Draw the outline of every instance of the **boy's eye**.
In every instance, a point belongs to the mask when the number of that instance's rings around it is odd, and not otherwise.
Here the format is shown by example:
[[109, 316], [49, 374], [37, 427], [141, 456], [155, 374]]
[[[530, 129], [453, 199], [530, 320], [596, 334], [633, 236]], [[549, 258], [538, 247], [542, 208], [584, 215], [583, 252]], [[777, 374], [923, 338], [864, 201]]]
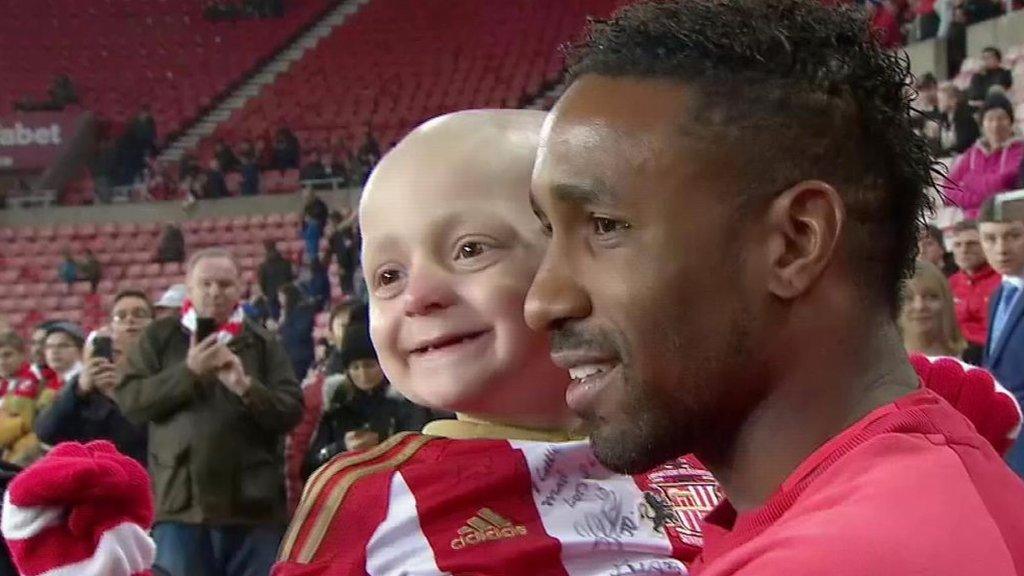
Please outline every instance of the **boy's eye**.
[[396, 282], [400, 279], [400, 273], [396, 270], [384, 270], [377, 274], [377, 286], [387, 286]]
[[591, 219], [593, 227], [593, 232], [597, 235], [604, 235], [613, 233], [622, 230], [629, 229], [630, 225], [626, 222], [617, 220], [611, 218], [598, 216], [593, 216]]
[[479, 241], [468, 241], [459, 245], [456, 252], [455, 257], [456, 260], [470, 259], [481, 255], [491, 248], [489, 245]]

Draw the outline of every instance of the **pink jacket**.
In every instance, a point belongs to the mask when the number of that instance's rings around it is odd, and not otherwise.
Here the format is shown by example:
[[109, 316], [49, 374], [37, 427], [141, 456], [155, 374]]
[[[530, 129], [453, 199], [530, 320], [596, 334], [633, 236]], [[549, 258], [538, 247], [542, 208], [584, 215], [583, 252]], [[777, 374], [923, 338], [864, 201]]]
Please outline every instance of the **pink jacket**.
[[1017, 181], [1018, 173], [1024, 153], [1024, 140], [1013, 138], [1000, 150], [991, 153], [983, 146], [981, 139], [956, 159], [949, 176], [954, 184], [946, 187], [945, 192], [950, 203], [963, 209], [967, 218], [975, 218], [980, 207], [985, 200], [999, 193], [1014, 189]]

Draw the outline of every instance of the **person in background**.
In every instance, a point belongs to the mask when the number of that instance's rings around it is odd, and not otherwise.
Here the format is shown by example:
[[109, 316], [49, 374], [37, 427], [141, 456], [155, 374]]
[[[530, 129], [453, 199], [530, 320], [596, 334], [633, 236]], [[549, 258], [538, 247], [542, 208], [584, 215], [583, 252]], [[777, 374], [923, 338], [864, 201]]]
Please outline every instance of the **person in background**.
[[154, 259], [155, 262], [163, 263], [176, 262], [184, 262], [185, 258], [185, 243], [184, 236], [181, 229], [173, 223], [167, 223], [163, 231], [156, 252]]
[[2, 450], [2, 460], [20, 466], [28, 465], [42, 454], [38, 439], [32, 431], [33, 421], [37, 414], [37, 401], [44, 384], [33, 374], [30, 364], [25, 361], [24, 342], [16, 332], [8, 329], [0, 332], [0, 414], [0, 450]]
[[914, 105], [915, 111], [913, 122], [916, 128], [923, 128], [927, 122], [938, 122], [942, 116], [939, 106], [938, 97], [938, 83], [934, 75], [930, 73], [926, 73], [919, 78], [915, 84], [916, 96]]
[[346, 215], [336, 209], [330, 213], [330, 234], [328, 240], [328, 256], [334, 255], [338, 268], [339, 287], [347, 297], [354, 292], [354, 278], [359, 259], [359, 241], [357, 227], [358, 212], [354, 210]]
[[243, 302], [242, 307], [245, 314], [249, 318], [255, 323], [265, 328], [267, 327], [267, 322], [271, 319], [270, 308], [268, 300], [262, 292], [258, 283], [250, 285], [249, 298]]
[[999, 193], [1013, 189], [1017, 183], [1019, 168], [1024, 158], [1024, 140], [1013, 136], [1013, 111], [1011, 103], [1004, 97], [997, 95], [986, 99], [981, 111], [982, 121], [982, 135], [968, 151], [958, 157], [950, 171], [949, 178], [952, 184], [944, 187], [948, 201], [962, 209], [967, 218], [976, 218], [979, 208], [985, 200]]
[[157, 301], [153, 304], [154, 312], [154, 317], [157, 319], [178, 315], [186, 298], [187, 288], [185, 284], [174, 284], [165, 291]]
[[331, 338], [326, 359], [315, 367], [302, 382], [304, 406], [303, 418], [287, 437], [285, 447], [286, 477], [286, 490], [290, 516], [296, 509], [300, 499], [304, 482], [303, 470], [313, 437], [319, 425], [324, 407], [345, 378], [341, 349], [345, 330], [354, 314], [356, 322], [368, 323], [366, 307], [356, 310], [349, 303], [341, 303], [332, 309], [329, 321]]
[[947, 276], [951, 275], [958, 270], [951, 254], [946, 251], [944, 238], [942, 233], [938, 228], [933, 225], [926, 225], [921, 231], [918, 237], [918, 258], [931, 263], [942, 270]]
[[983, 108], [986, 100], [991, 96], [991, 89], [996, 86], [1000, 87], [1004, 90], [1010, 90], [1013, 80], [1011, 71], [1002, 66], [1002, 53], [998, 48], [990, 46], [983, 49], [981, 58], [983, 63], [983, 68], [971, 78], [970, 86], [967, 91], [969, 103], [976, 108]]
[[316, 314], [319, 310], [319, 303], [306, 298], [295, 284], [289, 283], [279, 288], [278, 297], [282, 307], [277, 329], [280, 340], [298, 378], [304, 379], [313, 361], [314, 352], [313, 335]]
[[[35, 421], [35, 431], [41, 441], [51, 445], [67, 441], [89, 442], [102, 439], [111, 441], [119, 451], [146, 466], [147, 462], [147, 436], [145, 428], [133, 424], [124, 418], [114, 400], [114, 390], [125, 368], [127, 353], [153, 319], [153, 309], [145, 293], [129, 290], [120, 292], [115, 296], [108, 326], [97, 331], [87, 340], [83, 371], [67, 381], [49, 408], [43, 411]], [[97, 336], [112, 338], [112, 359], [96, 355], [95, 340]]]
[[[302, 416], [301, 393], [285, 351], [275, 337], [245, 318], [239, 307], [241, 295], [240, 270], [230, 250], [209, 247], [192, 255], [186, 267], [187, 296], [182, 315], [153, 321], [129, 352], [124, 375], [115, 389], [115, 399], [125, 417], [136, 425], [149, 425], [149, 463], [157, 509], [153, 536], [157, 543], [157, 566], [174, 576], [205, 574], [267, 574], [276, 554], [285, 521], [282, 439]], [[202, 318], [211, 318], [217, 329], [199, 342], [196, 336]]]
[[303, 473], [305, 478], [326, 461], [343, 452], [368, 449], [401, 431], [419, 431], [435, 417], [430, 410], [416, 405], [392, 391], [377, 358], [367, 325], [353, 322], [346, 327], [342, 347], [345, 378], [340, 384], [326, 405], [318, 428], [310, 447]]
[[58, 268], [58, 278], [65, 283], [67, 290], [70, 291], [72, 284], [78, 280], [79, 276], [78, 269], [78, 265], [72, 255], [69, 247], [66, 247], [63, 252], [62, 257], [63, 258]]
[[321, 239], [325, 231], [329, 213], [328, 206], [316, 194], [312, 188], [308, 187], [303, 190], [302, 197], [304, 202], [302, 216], [302, 236], [305, 242], [307, 262], [312, 262], [319, 258], [319, 248]]
[[963, 338], [957, 325], [953, 301], [946, 278], [938, 268], [929, 262], [919, 260], [915, 264], [915, 275], [905, 283], [902, 304], [900, 310], [899, 324], [906, 350], [911, 353], [916, 352], [931, 356], [947, 356], [960, 357], [966, 347], [966, 342]]
[[329, 254], [322, 257], [314, 259], [311, 263], [307, 273], [308, 277], [300, 283], [300, 287], [305, 295], [315, 304], [318, 312], [323, 310], [329, 306], [331, 302], [331, 287], [328, 273], [329, 259]]
[[962, 356], [965, 361], [980, 366], [982, 363], [989, 322], [988, 311], [991, 296], [1001, 283], [1001, 277], [988, 263], [981, 245], [977, 222], [966, 220], [955, 225], [952, 248], [955, 261], [960, 270], [948, 278], [954, 300], [957, 322], [967, 344]]
[[[1024, 299], [1020, 296], [1024, 288], [1024, 221], [1004, 215], [993, 198], [985, 202], [979, 216], [979, 229], [982, 247], [988, 262], [1001, 277], [1001, 283], [990, 299], [989, 311], [989, 326], [983, 366], [1024, 405]], [[1024, 477], [1024, 442], [1018, 441], [1006, 456], [1010, 467], [1019, 475]]]
[[51, 368], [46, 364], [45, 345], [45, 341], [49, 327], [56, 321], [46, 321], [35, 327], [31, 336], [29, 356], [32, 371], [35, 377], [41, 382], [45, 382], [51, 380], [55, 374]]
[[85, 256], [83, 261], [80, 265], [78, 271], [79, 279], [90, 283], [91, 293], [95, 294], [99, 283], [102, 277], [102, 266], [91, 249], [85, 249]]
[[288, 128], [282, 127], [277, 132], [274, 139], [272, 152], [273, 164], [273, 168], [281, 171], [300, 168], [301, 152], [301, 148], [297, 138]]
[[44, 389], [40, 392], [39, 403], [41, 407], [48, 406], [58, 391], [69, 381], [83, 370], [82, 357], [85, 336], [80, 326], [74, 323], [65, 321], [58, 321], [48, 326], [45, 344], [46, 363], [53, 372], [52, 378], [44, 384]]
[[214, 150], [214, 157], [218, 162], [220, 168], [223, 173], [235, 172], [239, 167], [239, 161], [233, 150], [222, 140], [218, 140], [215, 145]]
[[241, 160], [240, 171], [242, 176], [241, 187], [241, 196], [255, 196], [260, 194], [260, 169], [257, 163], [254, 151], [241, 154]]
[[968, 104], [962, 92], [954, 85], [950, 83], [941, 87], [938, 92], [938, 102], [939, 110], [942, 115], [938, 127], [938, 134], [934, 134], [938, 155], [943, 156], [954, 154], [960, 154], [967, 150], [976, 142], [980, 135], [980, 130], [971, 108]]
[[277, 249], [276, 244], [273, 240], [264, 240], [265, 258], [258, 268], [258, 280], [261, 292], [267, 297], [272, 320], [278, 318], [280, 311], [280, 303], [278, 299], [278, 292], [281, 287], [295, 279], [291, 263], [283, 257]]
[[230, 197], [226, 182], [225, 173], [219, 161], [215, 159], [210, 161], [209, 168], [204, 176], [206, 176], [202, 191], [202, 199], [216, 199]]

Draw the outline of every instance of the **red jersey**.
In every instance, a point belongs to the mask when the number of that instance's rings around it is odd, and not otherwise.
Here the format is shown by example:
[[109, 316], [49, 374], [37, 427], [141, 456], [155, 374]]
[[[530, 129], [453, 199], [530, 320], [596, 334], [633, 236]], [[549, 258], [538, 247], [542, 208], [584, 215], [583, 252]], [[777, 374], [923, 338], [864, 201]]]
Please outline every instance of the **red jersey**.
[[954, 299], [957, 322], [964, 337], [969, 343], [984, 346], [987, 340], [989, 299], [1001, 283], [1001, 276], [986, 263], [982, 268], [972, 275], [963, 270], [956, 273], [949, 278], [950, 287]]
[[814, 452], [790, 476], [761, 508], [740, 515], [725, 501], [704, 522], [705, 550], [691, 570], [701, 576], [789, 576], [797, 574], [860, 575], [1007, 576], [1024, 574], [1024, 485], [963, 415], [932, 391], [925, 388], [877, 409]]
[[594, 459], [588, 441], [559, 442], [474, 438], [456, 439], [406, 433], [362, 454], [338, 456], [310, 478], [299, 509], [283, 545], [280, 562], [271, 573], [275, 576], [416, 574], [421, 576], [451, 574], [538, 576], [544, 575], [687, 574], [686, 562], [692, 560], [700, 548], [699, 520], [721, 499], [716, 484], [710, 474], [690, 459], [680, 459], [636, 478], [611, 473]]

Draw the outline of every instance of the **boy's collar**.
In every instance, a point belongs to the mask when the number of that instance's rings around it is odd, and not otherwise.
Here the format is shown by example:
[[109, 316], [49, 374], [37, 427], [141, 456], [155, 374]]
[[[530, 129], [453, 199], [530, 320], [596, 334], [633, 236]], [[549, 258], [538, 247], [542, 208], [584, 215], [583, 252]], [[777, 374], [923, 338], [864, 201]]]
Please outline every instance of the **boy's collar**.
[[586, 438], [573, 435], [566, 431], [558, 431], [542, 430], [491, 423], [457, 414], [458, 420], [437, 420], [429, 423], [422, 429], [424, 434], [453, 439], [494, 439], [517, 440], [547, 442], [564, 442], [582, 440]]

